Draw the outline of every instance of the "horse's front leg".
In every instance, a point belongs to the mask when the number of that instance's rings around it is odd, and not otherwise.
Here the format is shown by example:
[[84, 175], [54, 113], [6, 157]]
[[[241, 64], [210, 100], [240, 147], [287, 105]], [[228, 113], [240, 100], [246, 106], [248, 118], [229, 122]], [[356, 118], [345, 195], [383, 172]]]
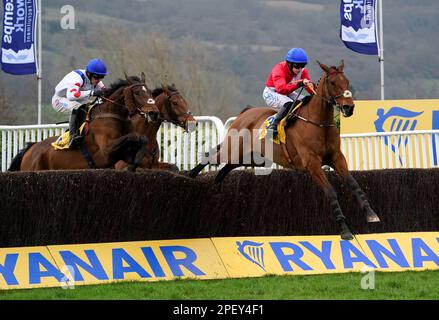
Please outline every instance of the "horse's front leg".
[[305, 164], [305, 166], [310, 173], [313, 179], [324, 191], [326, 195], [330, 201], [330, 206], [335, 219], [339, 226], [340, 235], [342, 239], [347, 240], [352, 240], [353, 236], [347, 225], [345, 216], [343, 214], [335, 190], [329, 182], [325, 173], [321, 167], [321, 162], [317, 156], [311, 156]]
[[146, 152], [147, 138], [144, 136], [140, 136], [133, 134], [128, 134], [117, 139], [112, 142], [108, 147], [108, 153], [110, 162], [115, 163], [121, 160], [128, 164], [127, 168], [129, 172], [130, 171], [134, 172], [136, 169], [142, 162]]
[[371, 207], [366, 195], [360, 187], [358, 183], [350, 173], [348, 169], [347, 163], [343, 153], [339, 152], [333, 157], [332, 166], [336, 171], [348, 184], [362, 210], [366, 215], [367, 222], [381, 222], [378, 216]]

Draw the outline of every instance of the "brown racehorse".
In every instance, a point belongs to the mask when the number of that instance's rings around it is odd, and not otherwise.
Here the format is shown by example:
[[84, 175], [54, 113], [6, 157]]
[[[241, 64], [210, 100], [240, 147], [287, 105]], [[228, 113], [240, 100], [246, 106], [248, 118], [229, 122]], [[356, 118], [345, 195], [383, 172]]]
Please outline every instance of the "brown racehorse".
[[[142, 162], [139, 167], [147, 169], [158, 169], [178, 171], [178, 167], [174, 164], [159, 162], [160, 150], [157, 141], [157, 133], [163, 121], [168, 121], [182, 128], [187, 131], [191, 131], [194, 127], [196, 121], [190, 112], [186, 101], [181, 95], [174, 85], [170, 85], [166, 86], [162, 86], [153, 90], [152, 93], [159, 111], [159, 117], [158, 121], [152, 122], [145, 121], [141, 116], [130, 117], [135, 132], [148, 138], [148, 143], [146, 152]], [[116, 164], [116, 169], [120, 169], [125, 168], [127, 164], [121, 161]]]
[[146, 137], [135, 134], [129, 118], [139, 113], [148, 115], [153, 118], [158, 118], [158, 110], [151, 92], [145, 85], [145, 76], [142, 72], [142, 77], [126, 77], [125, 81], [121, 79], [110, 87], [102, 98], [103, 102], [93, 106], [90, 112], [88, 121], [89, 129], [80, 148], [71, 150], [55, 150], [51, 145], [58, 137], [51, 137], [38, 143], [29, 144], [25, 149], [21, 150], [13, 160], [8, 171], [28, 171], [60, 169], [110, 168], [121, 159], [129, 163], [128, 170], [134, 171], [141, 161], [145, 152], [147, 143]]
[[[322, 188], [329, 199], [332, 212], [338, 224], [342, 239], [351, 240], [353, 236], [347, 225], [334, 189], [329, 182], [325, 173], [322, 169], [322, 165], [330, 165], [347, 182], [366, 216], [368, 222], [380, 222], [379, 218], [372, 209], [364, 193], [356, 181], [349, 172], [346, 160], [340, 149], [340, 133], [334, 123], [334, 108], [338, 108], [345, 117], [352, 116], [354, 108], [354, 102], [349, 87], [349, 82], [343, 71], [344, 65], [343, 60], [338, 67], [329, 67], [318, 62], [324, 74], [319, 81], [316, 92], [307, 104], [300, 109], [294, 122], [285, 128], [286, 138], [286, 144], [277, 144], [269, 142], [272, 147], [272, 152], [265, 153], [266, 148], [264, 142], [259, 150], [261, 156], [284, 167], [308, 171], [316, 183]], [[220, 182], [233, 169], [243, 165], [242, 161], [245, 155], [251, 154], [251, 165], [255, 163], [254, 145], [261, 145], [259, 141], [259, 132], [265, 120], [276, 112], [272, 108], [248, 108], [241, 113], [232, 124], [224, 140], [223, 144], [219, 146], [198, 165], [190, 171], [189, 176], [194, 177], [209, 163], [219, 164], [221, 161], [227, 164], [216, 174], [216, 181]], [[247, 144], [243, 138], [238, 141], [239, 148], [231, 149], [230, 132], [240, 132], [247, 131], [251, 132], [251, 137]]]

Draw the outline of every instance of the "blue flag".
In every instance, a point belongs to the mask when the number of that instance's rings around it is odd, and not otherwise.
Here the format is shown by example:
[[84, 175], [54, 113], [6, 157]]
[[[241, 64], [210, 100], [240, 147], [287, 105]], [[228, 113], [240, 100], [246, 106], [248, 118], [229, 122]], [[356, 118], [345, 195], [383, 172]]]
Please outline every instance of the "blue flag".
[[3, 26], [2, 49], [1, 58], [2, 70], [7, 73], [17, 75], [35, 74], [37, 70], [36, 61], [36, 45], [35, 41], [36, 17], [36, 13], [37, 9], [36, 0], [3, 0], [4, 6]]
[[359, 53], [371, 55], [378, 55], [379, 50], [378, 46], [376, 10], [376, 4], [378, 0], [341, 0], [340, 13], [341, 20], [340, 37], [344, 44], [350, 49]]

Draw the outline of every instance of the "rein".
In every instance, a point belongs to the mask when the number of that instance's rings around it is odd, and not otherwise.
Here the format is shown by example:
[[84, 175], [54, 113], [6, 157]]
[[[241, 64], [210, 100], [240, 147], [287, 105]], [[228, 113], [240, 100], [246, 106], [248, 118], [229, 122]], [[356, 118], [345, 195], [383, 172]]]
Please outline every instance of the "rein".
[[[319, 95], [314, 89], [312, 89], [313, 93], [313, 96], [316, 96], [329, 104], [337, 110], [340, 111], [341, 109], [340, 105], [338, 104], [336, 100], [342, 97], [348, 98], [352, 97], [352, 93], [348, 90], [345, 91], [341, 94], [330, 98], [324, 97], [329, 96], [328, 83], [329, 79], [329, 75], [325, 76], [325, 83], [324, 83], [325, 96], [324, 96]], [[292, 115], [295, 117], [307, 123], [309, 123], [316, 126], [320, 128], [324, 128], [335, 127], [334, 123], [329, 124], [319, 123], [313, 121], [305, 118], [299, 115]], [[332, 73], [330, 74], [336, 74], [343, 73], [343, 71], [336, 71]]]
[[[119, 115], [112, 113], [101, 113], [89, 120], [90, 122], [93, 120], [101, 118], [111, 118], [116, 119], [122, 121], [130, 121], [130, 117], [137, 115], [137, 114], [144, 118], [148, 121], [148, 114], [144, 112], [138, 107], [137, 106], [135, 110], [130, 110], [126, 104], [122, 104], [117, 102], [117, 101], [111, 99], [103, 96], [99, 97], [100, 98], [109, 102], [113, 104], [124, 108], [128, 110], [130, 111], [129, 112], [128, 117], [123, 117]], [[137, 86], [144, 86], [143, 82], [138, 84], [133, 84], [128, 87], [125, 89], [130, 89]], [[154, 103], [153, 99], [151, 97], [151, 101], [149, 100], [148, 99], [148, 103]], [[92, 108], [100, 105], [100, 104], [92, 106]]]

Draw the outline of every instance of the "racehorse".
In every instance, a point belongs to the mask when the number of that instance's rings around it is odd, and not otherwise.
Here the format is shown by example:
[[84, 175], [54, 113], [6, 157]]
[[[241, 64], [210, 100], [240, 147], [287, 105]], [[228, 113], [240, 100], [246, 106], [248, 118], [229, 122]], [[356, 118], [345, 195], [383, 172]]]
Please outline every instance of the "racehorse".
[[[164, 170], [179, 171], [178, 167], [174, 164], [159, 162], [160, 149], [157, 140], [157, 133], [163, 121], [168, 121], [182, 128], [186, 131], [191, 131], [196, 121], [190, 112], [186, 101], [174, 85], [164, 85], [152, 91], [153, 97], [159, 110], [159, 116], [158, 121], [152, 122], [145, 121], [141, 116], [131, 117], [131, 121], [135, 132], [148, 138], [148, 143], [145, 155], [142, 162], [138, 168], [151, 169], [159, 169]], [[116, 164], [116, 169], [121, 169], [126, 167], [126, 163], [121, 161]]]
[[[334, 122], [334, 109], [338, 109], [345, 118], [353, 115], [354, 105], [352, 94], [349, 90], [349, 82], [344, 73], [344, 65], [343, 61], [337, 66], [330, 67], [317, 61], [324, 73], [320, 79], [314, 94], [309, 100], [297, 113], [292, 116], [293, 122], [285, 127], [286, 142], [279, 144], [269, 141], [272, 152], [265, 153], [268, 137], [258, 141], [261, 137], [259, 133], [266, 119], [275, 113], [274, 109], [263, 107], [247, 108], [240, 113], [230, 127], [222, 144], [218, 145], [214, 151], [206, 154], [205, 159], [189, 172], [189, 176], [194, 177], [198, 175], [205, 166], [211, 163], [218, 164], [224, 159], [225, 165], [216, 175], [215, 181], [220, 183], [231, 170], [243, 165], [242, 160], [250, 154], [251, 164], [255, 164], [256, 153], [265, 158], [287, 168], [293, 168], [309, 172], [313, 179], [324, 191], [330, 202], [331, 210], [338, 224], [341, 238], [347, 240], [352, 240], [353, 236], [347, 225], [338, 200], [336, 192], [329, 182], [325, 173], [322, 169], [322, 165], [329, 165], [347, 182], [366, 216], [367, 222], [380, 222], [379, 218], [370, 205], [365, 194], [348, 170], [347, 162], [340, 148], [340, 133]], [[245, 144], [245, 139], [241, 139], [237, 142], [239, 148], [231, 149], [232, 132], [250, 131], [251, 138]], [[259, 151], [255, 151], [254, 146], [263, 144]]]
[[135, 171], [142, 159], [146, 149], [147, 139], [132, 132], [133, 128], [129, 119], [139, 113], [155, 119], [158, 117], [158, 110], [151, 92], [145, 85], [145, 76], [143, 72], [140, 78], [135, 76], [129, 77], [125, 75], [125, 80], [120, 79], [108, 89], [100, 102], [92, 106], [86, 121], [88, 126], [84, 141], [79, 149], [57, 150], [51, 145], [58, 137], [51, 137], [37, 143], [30, 143], [22, 150], [14, 158], [8, 171], [27, 171], [67, 169], [110, 168], [120, 160], [127, 162], [129, 171]]

